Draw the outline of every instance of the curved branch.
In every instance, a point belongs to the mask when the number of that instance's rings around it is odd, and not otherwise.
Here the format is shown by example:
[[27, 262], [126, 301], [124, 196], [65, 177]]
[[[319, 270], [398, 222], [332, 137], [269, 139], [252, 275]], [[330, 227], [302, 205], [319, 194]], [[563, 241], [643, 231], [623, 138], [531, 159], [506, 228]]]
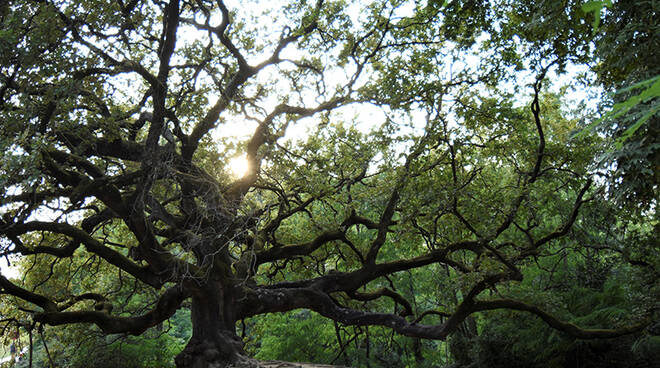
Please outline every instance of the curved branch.
[[279, 105], [259, 124], [248, 143], [246, 153], [246, 157], [248, 165], [248, 172], [242, 178], [231, 184], [226, 193], [229, 198], [236, 199], [245, 194], [256, 181], [261, 162], [258, 152], [261, 147], [272, 139], [269, 133], [269, 129], [274, 119], [283, 114], [298, 115], [297, 119], [307, 117], [319, 112], [331, 110], [337, 107], [347, 100], [343, 97], [335, 97], [312, 108], [301, 107], [284, 104]]
[[32, 292], [17, 285], [13, 283], [6, 278], [0, 274], [0, 286], [2, 289], [2, 293], [12, 295], [31, 303], [41, 307], [44, 311], [53, 312], [58, 310], [56, 303], [45, 297], [39, 294]]
[[646, 320], [639, 324], [618, 329], [583, 329], [571, 323], [562, 321], [537, 307], [519, 301], [508, 299], [498, 299], [500, 300], [480, 301], [476, 301], [471, 309], [474, 311], [482, 311], [498, 309], [506, 309], [529, 312], [539, 317], [552, 328], [565, 333], [573, 337], [582, 339], [611, 338], [631, 334], [640, 331], [650, 324], [651, 320]]
[[409, 177], [412, 164], [423, 152], [426, 147], [426, 143], [430, 135], [424, 135], [407, 157], [402, 169], [403, 172], [397, 181], [379, 220], [377, 234], [371, 245], [365, 258], [366, 263], [374, 264], [375, 263], [381, 248], [384, 244], [387, 238], [389, 227], [392, 223], [394, 214], [400, 197], [400, 193], [408, 182]]
[[[139, 266], [123, 255], [105, 246], [86, 232], [71, 225], [64, 223], [33, 221], [32, 222], [11, 224], [0, 227], [0, 233], [9, 236], [16, 236], [30, 232], [37, 231], [46, 231], [68, 236], [80, 243], [84, 244], [87, 250], [99, 256], [109, 263], [127, 272], [138, 279], [156, 288], [160, 288], [164, 282], [161, 277], [151, 272], [148, 268], [144, 268]], [[40, 252], [47, 253], [58, 256], [66, 256], [75, 249], [71, 243], [69, 246], [61, 248], [55, 248], [51, 251], [44, 249], [50, 247], [39, 247]]]
[[106, 333], [129, 333], [135, 335], [140, 335], [147, 329], [171, 317], [181, 305], [184, 300], [189, 296], [179, 284], [177, 286], [167, 289], [160, 297], [154, 309], [147, 313], [136, 317], [127, 317], [111, 316], [107, 312], [97, 311], [84, 311], [62, 312], [49, 310], [42, 313], [35, 313], [34, 320], [37, 322], [53, 325], [59, 325], [77, 323], [93, 323]]
[[[189, 141], [182, 147], [182, 155], [186, 160], [190, 161], [202, 137], [210, 131], [215, 125], [220, 115], [229, 105], [231, 98], [235, 96], [240, 87], [249, 79], [271, 64], [278, 64], [281, 60], [279, 56], [282, 50], [288, 45], [303, 36], [313, 31], [317, 26], [316, 20], [306, 26], [302, 27], [301, 32], [284, 37], [280, 39], [273, 53], [269, 58], [255, 66], [250, 66], [245, 58], [238, 49], [228, 37], [226, 31], [230, 23], [230, 13], [226, 6], [222, 0], [216, 1], [222, 13], [222, 22], [218, 27], [209, 29], [218, 36], [222, 44], [227, 48], [239, 65], [239, 69], [231, 78], [214, 105], [210, 108], [205, 116], [194, 128], [189, 137]], [[316, 7], [316, 14], [322, 6], [323, 0], [318, 0]], [[209, 28], [198, 24], [193, 19], [192, 23], [203, 28]], [[260, 139], [259, 128], [254, 136]], [[239, 187], [242, 188], [246, 186], [239, 182]], [[184, 21], [191, 22], [189, 19]], [[301, 113], [293, 111], [292, 113]]]
[[[404, 318], [395, 314], [363, 312], [340, 306], [328, 295], [318, 290], [309, 288], [297, 289], [259, 289], [248, 295], [243, 299], [238, 318], [246, 318], [254, 315], [273, 312], [284, 312], [301, 308], [307, 308], [335, 321], [348, 325], [360, 326], [371, 325], [376, 325], [390, 328], [400, 334], [412, 337], [443, 340], [458, 327], [461, 321], [471, 314], [476, 312], [497, 309], [509, 309], [529, 312], [541, 317], [550, 327], [581, 339], [612, 338], [637, 332], [649, 325], [651, 321], [645, 321], [637, 325], [614, 330], [610, 329], [582, 329], [570, 323], [563, 322], [538, 308], [521, 302], [506, 299], [487, 301], [466, 301], [452, 314], [430, 311], [425, 313], [413, 322], [409, 322]], [[432, 313], [450, 317], [446, 322], [436, 325], [425, 325], [417, 323], [421, 317]]]
[[533, 183], [538, 177], [541, 167], [544, 155], [545, 145], [546, 143], [543, 129], [540, 120], [540, 111], [539, 96], [542, 82], [549, 67], [548, 68], [544, 68], [541, 73], [537, 78], [534, 84], [534, 96], [533, 101], [530, 107], [533, 114], [535, 125], [538, 133], [539, 141], [537, 149], [536, 160], [532, 171], [529, 178], [528, 183]]
[[444, 325], [424, 325], [408, 322], [404, 317], [392, 314], [364, 312], [355, 310], [337, 305], [331, 297], [319, 290], [308, 288], [298, 289], [258, 289], [244, 298], [239, 309], [239, 319], [265, 313], [278, 312], [284, 312], [301, 308], [307, 308], [335, 321], [348, 325], [359, 326], [365, 326], [376, 325], [390, 328], [403, 335], [431, 339], [445, 339], [450, 332]]
[[566, 222], [557, 230], [545, 236], [533, 244], [535, 249], [546, 243], [550, 241], [563, 236], [567, 234], [576, 220], [581, 206], [586, 200], [582, 199], [593, 182], [590, 178], [580, 191], [577, 196], [572, 210], [570, 215]]
[[350, 298], [361, 301], [369, 301], [377, 299], [385, 296], [390, 298], [405, 308], [400, 315], [405, 317], [413, 314], [413, 309], [409, 301], [400, 294], [391, 289], [387, 288], [382, 288], [372, 292], [362, 293], [355, 291], [347, 293]]
[[417, 323], [419, 322], [425, 317], [429, 315], [437, 315], [441, 317], [451, 317], [451, 314], [446, 312], [439, 311], [433, 310], [428, 310], [418, 315], [420, 316], [416, 317], [413, 323]]
[[313, 279], [289, 282], [284, 282], [264, 287], [273, 289], [284, 288], [307, 288], [311, 287], [328, 293], [339, 292], [345, 292], [355, 290], [371, 281], [383, 276], [403, 271], [421, 267], [434, 263], [443, 263], [463, 272], [467, 273], [471, 271], [461, 264], [448, 258], [448, 255], [459, 250], [469, 250], [477, 253], [482, 250], [482, 244], [476, 241], [468, 241], [450, 244], [443, 249], [437, 250], [421, 256], [378, 264], [366, 264], [360, 269], [350, 272], [340, 273], [342, 272], [333, 273]]
[[238, 49], [229, 38], [226, 33], [226, 31], [229, 26], [231, 22], [230, 13], [228, 9], [222, 0], [218, 0], [217, 4], [221, 11], [222, 15], [222, 22], [218, 27], [214, 29], [215, 34], [217, 35], [221, 42], [230, 52], [239, 64], [240, 69], [245, 69], [249, 68], [247, 61]]
[[533, 169], [524, 182], [519, 196], [515, 199], [511, 208], [504, 221], [497, 228], [493, 236], [489, 237], [489, 240], [494, 239], [507, 229], [512, 223], [522, 203], [529, 193], [530, 185], [534, 183], [539, 176], [545, 152], [545, 137], [540, 118], [540, 109], [539, 96], [541, 91], [542, 83], [547, 71], [553, 65], [551, 64], [544, 68], [537, 77], [533, 86], [534, 90], [534, 96], [530, 108], [532, 112], [539, 140]]
[[343, 239], [344, 233], [340, 231], [329, 231], [321, 234], [311, 241], [306, 243], [295, 245], [287, 245], [289, 246], [271, 248], [262, 252], [256, 253], [256, 266], [264, 263], [286, 258], [302, 255], [309, 255], [323, 245], [331, 241]]
[[103, 295], [96, 293], [83, 293], [85, 294], [77, 295], [72, 297], [65, 303], [59, 306], [58, 307], [58, 311], [63, 311], [71, 307], [77, 303], [84, 300], [93, 300], [96, 302], [103, 302], [107, 299]]

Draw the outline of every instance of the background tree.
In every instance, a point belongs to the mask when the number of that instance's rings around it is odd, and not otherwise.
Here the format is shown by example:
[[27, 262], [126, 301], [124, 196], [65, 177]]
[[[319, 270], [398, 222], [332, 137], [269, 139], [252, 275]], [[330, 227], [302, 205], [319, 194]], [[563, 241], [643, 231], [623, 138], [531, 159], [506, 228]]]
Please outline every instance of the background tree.
[[[605, 12], [602, 28], [597, 39], [597, 55], [600, 61], [596, 67], [599, 82], [611, 96], [603, 101], [605, 106], [613, 104], [626, 113], [613, 115], [601, 124], [602, 131], [617, 139], [617, 144], [603, 159], [603, 165], [616, 165], [611, 177], [612, 192], [623, 202], [630, 201], [638, 208], [645, 209], [657, 202], [659, 196], [660, 176], [660, 120], [659, 116], [660, 76], [659, 57], [652, 50], [660, 47], [657, 35], [660, 30], [656, 20], [660, 9], [660, 1], [637, 2], [631, 1], [617, 1]], [[635, 88], [640, 82], [644, 85]]]
[[[551, 256], [579, 221], [581, 209], [602, 196], [590, 178], [589, 166], [600, 142], [595, 138], [568, 140], [579, 121], [561, 109], [560, 98], [544, 91], [545, 76], [587, 59], [586, 50], [564, 47], [582, 41], [579, 7], [529, 7], [503, 1], [490, 7], [472, 2], [386, 2], [349, 4], [342, 1], [293, 2], [282, 6], [242, 3], [232, 10], [224, 1], [135, 2], [9, 1], [2, 6], [0, 114], [2, 121], [2, 253], [25, 256], [42, 271], [27, 270], [24, 281], [0, 277], [0, 287], [28, 316], [29, 325], [95, 324], [103, 333], [140, 335], [170, 319], [179, 308], [191, 309], [192, 336], [175, 360], [178, 367], [224, 366], [230, 363], [250, 365], [235, 327], [238, 321], [262, 314], [307, 309], [337, 323], [333, 326], [382, 327], [411, 338], [440, 340], [472, 323], [475, 313], [502, 309], [529, 312], [560, 332], [582, 339], [615, 337], [639, 331], [649, 324], [654, 306], [639, 302], [640, 309], [619, 319], [600, 318], [583, 328], [558, 318], [563, 310], [514, 293], [511, 284], [525, 280], [528, 264]], [[227, 174], [227, 164], [238, 153], [247, 159], [247, 173], [239, 178]], [[420, 278], [437, 287], [425, 293], [406, 291]], [[555, 27], [538, 26], [546, 11]], [[238, 138], [232, 138], [231, 127], [241, 130]], [[93, 277], [95, 266], [105, 277]]]

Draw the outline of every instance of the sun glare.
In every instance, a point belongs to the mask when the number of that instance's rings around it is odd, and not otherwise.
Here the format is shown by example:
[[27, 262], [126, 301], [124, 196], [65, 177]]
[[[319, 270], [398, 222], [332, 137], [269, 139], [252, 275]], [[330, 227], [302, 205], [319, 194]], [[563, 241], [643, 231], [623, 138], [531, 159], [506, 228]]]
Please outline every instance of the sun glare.
[[240, 178], [246, 175], [248, 170], [248, 162], [244, 156], [240, 156], [232, 158], [229, 162], [228, 168], [231, 175], [235, 177]]

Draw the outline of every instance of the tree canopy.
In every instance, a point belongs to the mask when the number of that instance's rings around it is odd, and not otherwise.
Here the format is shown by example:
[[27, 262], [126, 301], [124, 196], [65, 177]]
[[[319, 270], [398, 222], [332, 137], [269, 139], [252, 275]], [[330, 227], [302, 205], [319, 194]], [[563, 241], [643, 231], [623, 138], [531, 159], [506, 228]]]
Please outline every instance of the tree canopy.
[[[341, 340], [340, 326], [385, 328], [401, 336], [438, 341], [470, 329], [476, 315], [492, 316], [495, 311], [533, 316], [561, 334], [579, 339], [602, 339], [642, 333], [658, 318], [658, 266], [657, 167], [649, 173], [646, 164], [619, 160], [617, 168], [597, 166], [613, 133], [573, 136], [597, 116], [585, 105], [572, 105], [570, 99], [581, 95], [577, 72], [600, 79], [583, 84], [617, 89], [649, 77], [645, 65], [657, 66], [651, 53], [619, 60], [625, 67], [614, 65], [607, 43], [632, 53], [637, 48], [614, 40], [616, 30], [594, 37], [591, 14], [577, 1], [415, 1], [349, 2], [345, 1], [235, 2], [200, 0], [143, 1], [9, 0], [0, 5], [0, 119], [1, 255], [21, 263], [22, 279], [0, 276], [4, 326], [92, 325], [103, 334], [141, 335], [173, 318], [178, 310], [190, 309], [192, 336], [175, 360], [178, 367], [222, 367], [232, 364], [252, 365], [236, 323], [264, 314], [304, 310], [333, 323]], [[603, 20], [602, 32], [639, 20], [625, 36], [634, 43], [649, 22], [622, 1]], [[625, 189], [645, 206], [642, 212], [616, 202], [605, 179], [637, 172], [657, 179], [650, 184], [638, 179]], [[656, 117], [629, 142], [642, 142], [631, 155], [657, 156]], [[579, 286], [615, 297], [579, 302], [560, 292]], [[238, 174], [231, 166], [244, 159], [245, 173]], [[495, 334], [497, 324], [491, 321], [480, 326]]]

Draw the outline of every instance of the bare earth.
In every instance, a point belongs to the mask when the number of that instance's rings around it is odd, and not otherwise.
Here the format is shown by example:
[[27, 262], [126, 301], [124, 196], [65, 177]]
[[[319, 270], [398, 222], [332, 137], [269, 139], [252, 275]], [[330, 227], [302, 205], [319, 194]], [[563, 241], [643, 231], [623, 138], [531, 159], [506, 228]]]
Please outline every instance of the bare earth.
[[348, 368], [350, 367], [321, 364], [305, 363], [297, 363], [278, 361], [261, 361], [260, 364], [265, 368]]
[[305, 363], [300, 363], [280, 361], [275, 360], [263, 361], [247, 358], [243, 358], [232, 367], [239, 368], [306, 368], [349, 368], [351, 367], [332, 365], [323, 364]]

